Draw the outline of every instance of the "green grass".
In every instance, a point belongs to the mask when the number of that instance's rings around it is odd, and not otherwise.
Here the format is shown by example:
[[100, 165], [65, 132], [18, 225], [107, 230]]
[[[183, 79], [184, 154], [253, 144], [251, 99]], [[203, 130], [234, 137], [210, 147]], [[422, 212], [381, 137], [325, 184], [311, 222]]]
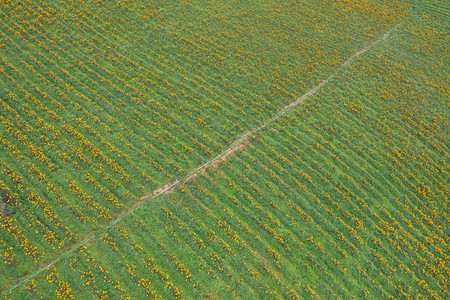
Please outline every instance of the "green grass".
[[[388, 298], [417, 297], [444, 298], [447, 292], [448, 204], [447, 139], [448, 117], [445, 52], [446, 9], [426, 2], [401, 27], [345, 68], [304, 103], [252, 137], [248, 147], [170, 193], [148, 201], [135, 212], [7, 295], [13, 299], [66, 297], [85, 298], [142, 298], [146, 296], [197, 298]], [[28, 27], [25, 39], [13, 34], [24, 21], [21, 16], [4, 17], [18, 7], [4, 9], [2, 60], [1, 121], [3, 187], [9, 189], [17, 199], [15, 218], [2, 217], [2, 289], [45, 262], [50, 262], [68, 245], [81, 240], [89, 232], [109, 223], [143, 194], [181, 177], [228, 147], [241, 133], [253, 128], [323, 80], [354, 53], [398, 23], [412, 7], [406, 2], [385, 3], [375, 1], [344, 6], [342, 2], [280, 4], [274, 2], [214, 2], [210, 4], [130, 3], [83, 3], [77, 6], [52, 1], [51, 5], [61, 15], [39, 31]], [[38, 15], [36, 3], [25, 8]], [[16, 254], [9, 264], [5, 250]]]

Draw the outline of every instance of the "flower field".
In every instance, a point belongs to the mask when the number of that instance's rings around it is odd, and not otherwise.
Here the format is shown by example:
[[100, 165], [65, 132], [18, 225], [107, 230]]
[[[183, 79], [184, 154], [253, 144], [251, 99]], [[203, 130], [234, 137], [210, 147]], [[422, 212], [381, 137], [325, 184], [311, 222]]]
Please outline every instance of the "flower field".
[[[449, 243], [448, 100], [447, 7], [439, 2], [389, 1], [216, 1], [82, 1], [2, 1], [0, 31], [0, 114], [1, 166], [0, 187], [14, 216], [0, 215], [0, 289], [5, 299], [100, 299], [293, 298], [367, 298], [446, 299], [449, 294]], [[242, 134], [259, 126], [333, 73], [356, 52], [376, 40], [380, 41], [348, 64], [304, 102], [249, 138], [244, 148], [156, 198], [150, 198], [130, 214], [120, 219], [141, 197], [179, 179], [228, 148]], [[387, 36], [382, 36], [400, 22], [404, 22]], [[84, 243], [93, 232], [99, 235]]]

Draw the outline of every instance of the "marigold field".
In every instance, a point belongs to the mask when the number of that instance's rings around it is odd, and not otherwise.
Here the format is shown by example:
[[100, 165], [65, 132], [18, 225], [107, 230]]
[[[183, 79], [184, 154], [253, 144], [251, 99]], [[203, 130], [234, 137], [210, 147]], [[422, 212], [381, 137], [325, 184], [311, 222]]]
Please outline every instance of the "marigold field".
[[250, 0], [172, 1], [150, 0], [0, 0], [0, 16], [0, 291], [3, 299], [350, 299], [450, 299], [449, 124], [450, 116], [449, 61], [450, 5], [444, 1], [414, 0]]

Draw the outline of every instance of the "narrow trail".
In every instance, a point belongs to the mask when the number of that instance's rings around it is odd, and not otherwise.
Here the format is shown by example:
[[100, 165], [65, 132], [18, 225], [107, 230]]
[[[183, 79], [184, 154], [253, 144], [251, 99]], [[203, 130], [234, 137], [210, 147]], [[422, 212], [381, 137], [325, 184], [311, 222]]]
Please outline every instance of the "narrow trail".
[[33, 273], [31, 272], [23, 277], [12, 287], [8, 286], [3, 290], [0, 293], [8, 293], [37, 275], [70, 254], [96, 237], [99, 236], [124, 218], [131, 214], [137, 209], [142, 206], [145, 201], [149, 199], [154, 199], [163, 194], [172, 192], [175, 187], [184, 183], [197, 177], [200, 172], [204, 173], [208, 168], [217, 166], [220, 162], [225, 160], [236, 152], [246, 147], [250, 142], [250, 138], [263, 129], [274, 122], [280, 117], [303, 102], [324, 85], [328, 83], [338, 73], [355, 59], [360, 56], [375, 45], [389, 37], [389, 35], [404, 23], [409, 14], [400, 22], [391, 28], [380, 38], [372, 42], [360, 50], [356, 52], [349, 58], [329, 76], [324, 80], [304, 94], [295, 101], [287, 105], [271, 118], [266, 120], [258, 127], [243, 134], [227, 149], [209, 161], [192, 171], [181, 179], [174, 181], [162, 187], [157, 189], [142, 197], [128, 208], [117, 216], [117, 218], [101, 228], [86, 235], [83, 240], [73, 245], [67, 250], [61, 253], [51, 262]]

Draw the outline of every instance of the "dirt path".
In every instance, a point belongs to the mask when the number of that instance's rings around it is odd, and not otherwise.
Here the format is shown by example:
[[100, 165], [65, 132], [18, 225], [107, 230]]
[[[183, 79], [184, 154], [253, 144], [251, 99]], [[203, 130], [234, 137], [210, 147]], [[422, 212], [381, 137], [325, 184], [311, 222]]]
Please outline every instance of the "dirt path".
[[155, 198], [165, 193], [169, 193], [173, 191], [175, 187], [184, 183], [197, 177], [199, 173], [205, 173], [209, 167], [217, 167], [221, 162], [226, 160], [232, 155], [246, 147], [251, 142], [250, 137], [254, 136], [260, 131], [275, 121], [290, 110], [306, 100], [310, 96], [316, 92], [319, 88], [326, 84], [340, 71], [350, 63], [354, 59], [360, 56], [374, 45], [385, 39], [395, 30], [406, 21], [403, 20], [387, 32], [380, 38], [371, 43], [355, 53], [328, 77], [299, 98], [295, 101], [287, 105], [271, 118], [263, 122], [261, 126], [245, 133], [240, 137], [226, 150], [211, 160], [196, 169], [181, 179], [170, 183], [163, 186], [142, 197], [121, 213], [112, 221], [107, 225], [88, 234], [80, 242], [68, 247], [66, 251], [57, 255], [56, 259], [34, 272], [30, 271], [27, 275], [17, 280], [17, 283], [13, 286], [8, 286], [3, 290], [0, 293], [9, 292], [27, 281], [57, 262], [70, 253], [89, 242], [117, 223], [122, 219], [131, 214], [147, 200]]
[[182, 179], [175, 181], [155, 190], [152, 192], [142, 197], [127, 210], [122, 213], [118, 218], [122, 215], [129, 211], [133, 210], [146, 200], [146, 199], [153, 198], [161, 194], [173, 192], [176, 186], [181, 185], [186, 182], [197, 178], [198, 173], [206, 174], [206, 171], [210, 168], [214, 168], [218, 166], [220, 162], [225, 161], [232, 155], [236, 152], [245, 148], [250, 142], [248, 138], [252, 135], [253, 131], [250, 131], [245, 133], [229, 148], [224, 152], [217, 156], [212, 160], [203, 165], [187, 175]]

